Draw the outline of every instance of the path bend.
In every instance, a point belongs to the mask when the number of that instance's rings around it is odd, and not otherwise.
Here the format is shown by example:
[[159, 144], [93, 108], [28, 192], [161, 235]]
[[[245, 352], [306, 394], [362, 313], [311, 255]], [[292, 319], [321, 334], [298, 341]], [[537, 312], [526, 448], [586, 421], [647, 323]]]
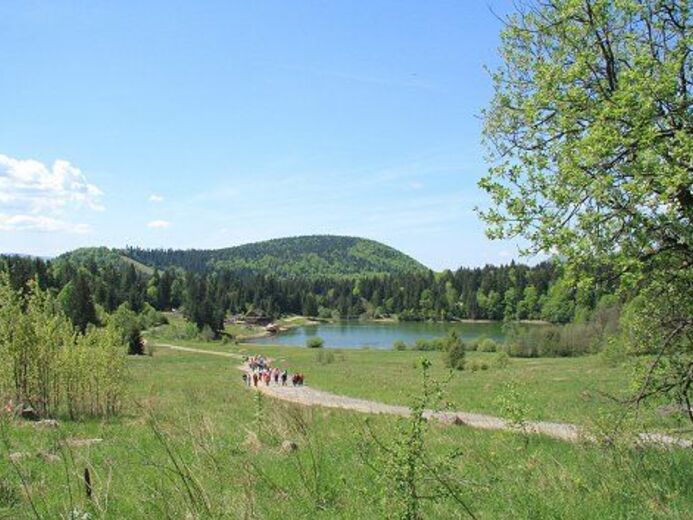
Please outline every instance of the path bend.
[[[271, 397], [306, 406], [319, 406], [329, 408], [337, 408], [371, 414], [383, 414], [404, 417], [410, 416], [412, 410], [405, 406], [388, 404], [321, 391], [304, 385], [299, 387], [258, 384], [257, 390]], [[426, 410], [423, 415], [427, 418], [432, 418], [448, 425], [462, 425], [480, 429], [514, 431], [518, 431], [518, 427], [504, 419], [490, 415], [460, 411], [438, 411]], [[576, 425], [567, 423], [540, 421], [528, 421], [523, 424], [524, 432], [544, 435], [560, 440], [574, 442], [592, 437]], [[643, 443], [664, 446], [674, 446], [684, 448], [693, 448], [693, 441], [659, 433], [641, 433], [637, 436]], [[244, 360], [243, 356], [234, 353], [204, 350], [156, 342], [155, 347], [163, 347], [175, 350], [200, 354], [206, 354], [235, 359]], [[236, 367], [240, 370], [247, 370], [247, 366], [243, 364]]]

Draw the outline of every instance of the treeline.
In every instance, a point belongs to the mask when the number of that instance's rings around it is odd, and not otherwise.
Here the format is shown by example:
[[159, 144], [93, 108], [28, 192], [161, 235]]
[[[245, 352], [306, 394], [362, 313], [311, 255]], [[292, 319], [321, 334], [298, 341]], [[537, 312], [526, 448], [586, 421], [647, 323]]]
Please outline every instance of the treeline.
[[185, 271], [179, 268], [148, 270], [124, 259], [114, 251], [96, 249], [50, 261], [21, 257], [5, 257], [1, 262], [9, 273], [11, 283], [15, 289], [21, 289], [34, 277], [41, 288], [55, 290], [66, 312], [80, 330], [98, 321], [97, 309], [112, 313], [124, 302], [136, 314], [153, 310], [182, 309], [187, 317], [202, 329], [206, 324], [214, 331], [221, 331], [226, 314], [243, 314], [251, 310], [260, 311], [272, 319], [289, 313], [325, 318], [370, 318], [396, 316], [401, 320], [434, 320], [479, 319], [504, 320], [541, 319], [556, 323], [565, 323], [589, 314], [596, 306], [601, 296], [613, 292], [612, 288], [587, 283], [575, 288], [563, 276], [559, 265], [549, 261], [533, 266], [511, 263], [507, 265], [467, 268], [439, 273], [425, 271], [397, 274], [351, 277], [325, 277], [287, 278], [268, 275], [240, 276], [232, 270], [221, 268], [207, 272]]

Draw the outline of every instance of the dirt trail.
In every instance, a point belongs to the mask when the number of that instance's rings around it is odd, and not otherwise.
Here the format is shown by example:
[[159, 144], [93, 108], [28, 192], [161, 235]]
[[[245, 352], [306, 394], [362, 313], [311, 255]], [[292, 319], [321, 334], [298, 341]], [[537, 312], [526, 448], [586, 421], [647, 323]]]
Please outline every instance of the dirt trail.
[[[407, 417], [411, 412], [407, 406], [394, 405], [329, 393], [306, 386], [295, 387], [288, 386], [258, 384], [257, 390], [268, 396], [306, 406], [318, 406], [330, 408], [337, 408], [372, 414], [383, 414]], [[494, 430], [517, 430], [516, 426], [501, 418], [488, 415], [460, 411], [436, 412], [428, 410], [424, 413], [425, 417], [435, 419], [445, 424], [469, 426], [475, 428]], [[574, 442], [583, 439], [589, 438], [578, 426], [566, 423], [538, 421], [526, 421], [523, 426], [525, 432], [540, 434], [561, 440]], [[664, 434], [656, 433], [640, 433], [639, 438], [643, 443], [693, 448], [693, 442]], [[243, 356], [228, 352], [210, 351], [167, 344], [158, 343], [154, 345], [181, 351], [206, 354], [243, 360]], [[238, 365], [239, 370], [247, 370], [246, 365]]]
[[199, 349], [168, 344], [160, 343], [154, 343], [153, 345], [156, 347], [163, 347], [175, 350], [195, 353], [199, 353], [237, 359], [243, 360], [244, 359], [242, 355], [227, 352], [213, 351]]

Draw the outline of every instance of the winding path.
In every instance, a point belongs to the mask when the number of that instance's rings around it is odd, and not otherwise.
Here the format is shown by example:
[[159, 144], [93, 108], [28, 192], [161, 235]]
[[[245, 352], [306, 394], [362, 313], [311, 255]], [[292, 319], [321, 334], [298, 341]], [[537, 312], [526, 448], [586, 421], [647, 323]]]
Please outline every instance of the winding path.
[[[258, 384], [257, 390], [271, 397], [306, 406], [317, 406], [343, 409], [372, 414], [384, 414], [405, 417], [411, 415], [411, 410], [405, 406], [394, 405], [329, 393], [306, 386], [295, 387]], [[458, 411], [444, 412], [427, 410], [423, 415], [428, 418], [432, 418], [449, 425], [462, 425], [476, 428], [494, 430], [517, 430], [517, 426], [501, 418], [483, 414]], [[574, 424], [539, 421], [528, 421], [523, 424], [524, 432], [544, 435], [561, 440], [574, 442], [591, 437]], [[674, 446], [685, 448], [693, 447], [692, 441], [658, 433], [640, 433], [639, 437], [641, 441], [647, 444]], [[156, 342], [155, 347], [161, 347], [198, 354], [205, 354], [243, 360], [243, 356], [234, 353], [204, 350]], [[238, 365], [239, 370], [247, 370], [246, 365]]]

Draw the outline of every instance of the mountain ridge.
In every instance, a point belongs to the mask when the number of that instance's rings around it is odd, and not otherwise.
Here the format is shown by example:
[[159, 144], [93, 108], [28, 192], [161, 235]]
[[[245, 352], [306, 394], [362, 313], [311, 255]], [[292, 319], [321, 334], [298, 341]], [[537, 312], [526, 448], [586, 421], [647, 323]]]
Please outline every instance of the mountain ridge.
[[411, 257], [392, 247], [377, 241], [359, 237], [336, 235], [302, 235], [291, 237], [284, 237], [217, 249], [149, 249], [130, 247], [124, 249], [84, 248], [67, 253], [63, 256], [78, 258], [98, 254], [108, 255], [111, 259], [116, 253], [131, 261], [156, 269], [177, 268], [198, 272], [214, 270], [228, 270], [242, 276], [273, 275], [280, 277], [304, 277], [380, 275], [430, 271], [430, 269]]

